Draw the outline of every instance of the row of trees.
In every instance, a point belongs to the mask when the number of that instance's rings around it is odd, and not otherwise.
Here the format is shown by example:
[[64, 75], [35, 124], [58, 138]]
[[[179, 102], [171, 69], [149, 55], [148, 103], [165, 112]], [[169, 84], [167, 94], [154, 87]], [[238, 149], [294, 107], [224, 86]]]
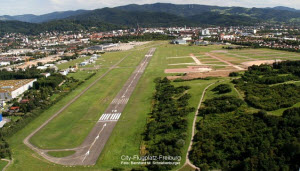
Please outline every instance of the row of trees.
[[207, 99], [204, 103], [204, 107], [200, 108], [199, 111], [199, 115], [203, 116], [203, 117], [208, 114], [217, 114], [222, 113], [235, 111], [237, 109], [242, 105], [244, 104], [244, 101], [234, 96], [230, 96], [226, 95], [227, 96], [216, 97], [211, 99]]
[[54, 74], [46, 78], [45, 77], [43, 78], [38, 79], [35, 83], [34, 81], [34, 85], [33, 87], [38, 90], [42, 88], [51, 87], [53, 90], [61, 83], [65, 80], [68, 80], [68, 77], [64, 76], [60, 74]]
[[221, 84], [217, 86], [211, 91], [217, 92], [219, 94], [223, 94], [228, 93], [232, 91], [232, 89], [229, 84]]
[[[159, 78], [155, 80], [156, 86], [156, 92], [153, 97], [153, 108], [147, 123], [145, 132], [144, 133], [144, 139], [146, 146], [147, 156], [157, 156], [161, 155], [166, 156], [182, 156], [182, 148], [184, 147], [187, 136], [187, 115], [195, 110], [195, 109], [188, 106], [188, 101], [191, 97], [191, 95], [185, 92], [191, 87], [186, 86], [174, 87], [171, 83], [167, 78]], [[149, 170], [168, 170], [172, 169], [175, 165], [158, 165], [152, 164], [147, 166]], [[159, 160], [161, 161], [168, 162], [167, 160]]]
[[[266, 46], [260, 46], [260, 44], [255, 42], [248, 42], [232, 41], [225, 41], [228, 42], [235, 44], [235, 45], [248, 46], [252, 48], [267, 48], [277, 50], [281, 50], [291, 52], [298, 52], [299, 54], [300, 50], [300, 49], [290, 48], [278, 48]], [[293, 45], [296, 43], [291, 43], [291, 45]]]
[[[0, 75], [0, 80], [5, 80], [22, 79], [26, 79], [39, 78], [44, 77], [40, 74], [41, 72], [42, 71], [35, 68], [37, 67], [31, 67], [33, 68], [28, 68], [24, 71], [21, 69], [15, 69], [13, 72], [5, 70], [6, 69], [1, 70]], [[49, 69], [46, 71], [43, 72], [54, 72], [53, 70]]]
[[11, 158], [11, 152], [9, 146], [9, 145], [2, 136], [0, 133], [0, 158]]
[[130, 35], [115, 37], [112, 38], [112, 42], [120, 42], [118, 41], [122, 42], [137, 41], [145, 41], [162, 40], [170, 40], [175, 38], [174, 36], [170, 36], [162, 34], [154, 33], [145, 33], [147, 34], [139, 35]]

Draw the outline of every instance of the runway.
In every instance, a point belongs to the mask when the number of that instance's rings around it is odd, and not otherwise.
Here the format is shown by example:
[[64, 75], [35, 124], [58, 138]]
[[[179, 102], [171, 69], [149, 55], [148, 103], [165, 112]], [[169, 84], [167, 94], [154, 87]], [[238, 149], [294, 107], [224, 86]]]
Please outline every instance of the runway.
[[[122, 113], [128, 102], [138, 82], [143, 74], [151, 59], [156, 49], [157, 48], [151, 48], [144, 58], [140, 63], [136, 69], [113, 100], [106, 110], [102, 115], [92, 130], [81, 145], [78, 147], [70, 149], [66, 149], [48, 150], [40, 149], [31, 144], [28, 140], [34, 135], [33, 133], [24, 140], [24, 143], [43, 157], [48, 160], [52, 162], [57, 164], [73, 166], [74, 165], [95, 165], [97, 160], [100, 155], [114, 128], [118, 121], [122, 117]], [[67, 151], [69, 150], [77, 151], [72, 155], [67, 157], [59, 158], [53, 157], [48, 155], [47, 152], [52, 151]]]

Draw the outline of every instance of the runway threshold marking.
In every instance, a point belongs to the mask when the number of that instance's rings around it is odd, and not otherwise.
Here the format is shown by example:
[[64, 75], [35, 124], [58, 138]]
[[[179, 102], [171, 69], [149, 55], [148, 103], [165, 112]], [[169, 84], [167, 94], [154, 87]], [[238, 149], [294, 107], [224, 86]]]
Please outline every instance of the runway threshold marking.
[[127, 103], [129, 100], [129, 98], [120, 98], [122, 99], [117, 98], [113, 100], [112, 103], [113, 104], [127, 104]]
[[105, 113], [100, 117], [101, 118], [97, 121], [99, 122], [112, 121], [116, 121], [120, 118], [121, 114], [122, 113], [107, 113], [109, 114]]

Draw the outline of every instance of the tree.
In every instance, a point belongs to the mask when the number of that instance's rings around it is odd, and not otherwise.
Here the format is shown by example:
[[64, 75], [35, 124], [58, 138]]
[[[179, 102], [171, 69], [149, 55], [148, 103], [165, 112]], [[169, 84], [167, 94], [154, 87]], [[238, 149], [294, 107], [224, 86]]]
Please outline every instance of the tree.
[[225, 84], [221, 84], [219, 85], [212, 90], [212, 91], [217, 92], [219, 93], [217, 94], [223, 94], [231, 92], [232, 90], [230, 86], [231, 85]]

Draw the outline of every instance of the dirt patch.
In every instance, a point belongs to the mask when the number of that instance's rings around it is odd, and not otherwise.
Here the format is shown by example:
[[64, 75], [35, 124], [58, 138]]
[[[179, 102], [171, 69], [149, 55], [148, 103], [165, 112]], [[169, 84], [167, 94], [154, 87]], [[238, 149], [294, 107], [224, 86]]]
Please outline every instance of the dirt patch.
[[51, 55], [53, 56], [50, 56], [38, 59], [32, 61], [26, 62], [24, 64], [17, 67], [15, 68], [19, 68], [23, 69], [29, 67], [33, 66], [31, 65], [36, 65], [36, 67], [38, 63], [41, 62], [43, 64], [45, 64], [49, 62], [53, 62], [59, 59], [61, 59], [60, 57], [56, 55]]
[[132, 49], [137, 46], [145, 45], [145, 44], [149, 43], [149, 41], [147, 42], [136, 42], [124, 43], [120, 43], [119, 46], [113, 47], [106, 49], [106, 51], [124, 51]]
[[202, 61], [203, 64], [212, 63], [221, 63], [219, 61], [215, 60], [211, 60], [209, 61]]
[[213, 71], [202, 73], [190, 73], [184, 76], [168, 76], [167, 78], [171, 80], [177, 79], [180, 78], [178, 79], [189, 80], [198, 78], [215, 77], [228, 77], [231, 72], [239, 71], [237, 70], [215, 70], [217, 71]]
[[208, 72], [212, 70], [213, 69], [209, 66], [189, 66], [186, 68], [170, 69], [165, 69], [165, 73], [185, 73], [200, 72]]
[[214, 53], [228, 53], [228, 51], [226, 50], [215, 50], [210, 52]]
[[237, 70], [237, 69], [231, 66], [227, 66], [227, 67], [220, 69], [214, 70], [207, 72], [194, 72], [186, 73], [186, 75], [184, 76], [168, 76], [167, 78], [171, 80], [178, 79], [178, 78], [186, 80], [196, 79], [198, 78], [215, 77], [229, 77], [229, 74], [232, 72], [241, 72], [241, 70]]
[[241, 63], [246, 66], [258, 65], [265, 64], [273, 64], [275, 62], [279, 62], [283, 60], [259, 60], [257, 61], [253, 61], [245, 62]]

